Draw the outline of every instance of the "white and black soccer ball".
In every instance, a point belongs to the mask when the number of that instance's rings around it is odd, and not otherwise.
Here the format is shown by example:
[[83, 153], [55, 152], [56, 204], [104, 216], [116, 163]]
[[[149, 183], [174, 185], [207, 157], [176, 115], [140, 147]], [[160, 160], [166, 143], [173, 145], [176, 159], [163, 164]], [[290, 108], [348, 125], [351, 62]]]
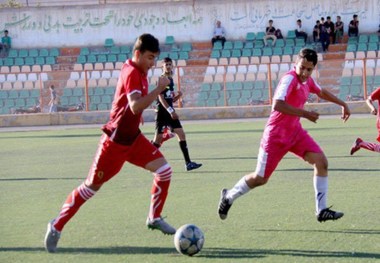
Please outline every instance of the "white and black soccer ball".
[[174, 238], [174, 242], [176, 250], [180, 253], [185, 255], [192, 256], [200, 252], [204, 244], [204, 235], [201, 229], [195, 225], [191, 224], [187, 224], [182, 226], [176, 231]]

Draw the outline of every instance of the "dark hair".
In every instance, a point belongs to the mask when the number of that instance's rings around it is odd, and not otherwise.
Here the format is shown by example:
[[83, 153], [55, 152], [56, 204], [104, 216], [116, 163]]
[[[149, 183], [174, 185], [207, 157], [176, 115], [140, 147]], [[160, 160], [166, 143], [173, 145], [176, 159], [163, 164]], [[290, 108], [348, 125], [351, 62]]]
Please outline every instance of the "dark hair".
[[273, 20], [269, 20], [269, 23], [273, 23]]
[[302, 22], [301, 19], [298, 19], [297, 22]]
[[353, 14], [353, 18], [357, 18], [359, 16], [355, 14], [354, 16]]
[[172, 59], [169, 57], [165, 57], [163, 61], [164, 63], [171, 62], [172, 62]]
[[331, 17], [329, 16], [327, 16], [327, 20], [331, 19]]
[[317, 52], [312, 49], [306, 48], [302, 48], [304, 49], [301, 49], [298, 55], [298, 59], [303, 59], [303, 58], [307, 60], [312, 62], [314, 66], [316, 65], [318, 61], [318, 57]]
[[133, 50], [133, 51], [138, 50], [142, 53], [143, 53], [146, 51], [150, 51], [154, 53], [160, 52], [159, 43], [158, 39], [156, 39], [153, 35], [149, 34], [141, 34], [143, 35], [139, 36], [134, 45]]
[[4, 30], [4, 33], [8, 33], [8, 30]]

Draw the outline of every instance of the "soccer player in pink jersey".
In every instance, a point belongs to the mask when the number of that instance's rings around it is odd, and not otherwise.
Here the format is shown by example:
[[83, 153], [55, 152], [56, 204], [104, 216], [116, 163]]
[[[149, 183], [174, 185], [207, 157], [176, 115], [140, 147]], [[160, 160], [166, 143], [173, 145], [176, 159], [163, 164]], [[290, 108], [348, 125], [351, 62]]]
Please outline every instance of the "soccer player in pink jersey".
[[[377, 99], [378, 103], [378, 107], [380, 110], [380, 87], [377, 88], [377, 89], [373, 91], [369, 97], [367, 98], [366, 102], [371, 111], [371, 114], [376, 115], [377, 115], [377, 124], [378, 134], [377, 141], [379, 141], [380, 143], [380, 114], [379, 110], [375, 107], [374, 103]], [[350, 153], [352, 155], [356, 152], [361, 148], [376, 152], [380, 152], [380, 144], [363, 141], [361, 138], [357, 138], [352, 147]]]
[[151, 200], [149, 213], [146, 223], [148, 228], [157, 229], [166, 234], [175, 234], [176, 229], [164, 221], [161, 215], [167, 196], [172, 174], [172, 169], [162, 154], [142, 133], [139, 126], [143, 110], [150, 106], [160, 93], [164, 90], [169, 83], [169, 79], [163, 75], [158, 79], [157, 87], [148, 93], [148, 87], [147, 74], [149, 69], [155, 65], [155, 61], [160, 52], [158, 39], [149, 34], [143, 34], [136, 40], [133, 50], [133, 58], [128, 60], [123, 64], [117, 85], [110, 115], [110, 121], [102, 127], [104, 133], [101, 137], [97, 151], [87, 177], [83, 183], [69, 194], [58, 216], [49, 222], [45, 239], [45, 247], [48, 252], [55, 252], [61, 232], [68, 221], [74, 216], [81, 206], [93, 196], [103, 185], [120, 171], [124, 163], [128, 162], [152, 172], [154, 177], [151, 192]]
[[317, 53], [313, 50], [305, 48], [300, 51], [296, 60], [294, 69], [285, 74], [281, 79], [274, 95], [272, 109], [262, 137], [255, 171], [241, 178], [232, 189], [222, 189], [221, 196], [218, 208], [218, 214], [222, 220], [227, 218], [228, 211], [235, 200], [255, 188], [266, 184], [277, 166], [283, 157], [289, 152], [291, 152], [310, 164], [314, 167], [314, 173], [313, 182], [315, 191], [316, 217], [319, 222], [338, 219], [342, 217], [344, 213], [331, 210], [327, 205], [328, 179], [328, 163], [325, 155], [320, 147], [301, 125], [300, 118], [305, 118], [312, 122], [316, 122], [320, 115], [314, 111], [308, 111], [304, 109], [304, 105], [308, 99], [309, 93], [314, 93], [322, 99], [340, 105], [342, 109], [342, 118], [344, 122], [347, 121], [350, 115], [350, 111], [346, 103], [335, 96], [327, 90], [320, 87], [311, 76], [318, 60]]

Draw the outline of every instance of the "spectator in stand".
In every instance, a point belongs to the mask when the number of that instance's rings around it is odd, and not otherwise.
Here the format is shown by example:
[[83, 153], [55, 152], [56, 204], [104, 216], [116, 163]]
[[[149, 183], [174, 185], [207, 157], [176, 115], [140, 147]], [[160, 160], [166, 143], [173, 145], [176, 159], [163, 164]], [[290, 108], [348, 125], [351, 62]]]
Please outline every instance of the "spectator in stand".
[[57, 109], [58, 100], [56, 91], [54, 85], [52, 85], [49, 87], [50, 91], [50, 100], [48, 104], [50, 108], [49, 109], [49, 113], [53, 113], [57, 112], [58, 107]]
[[221, 26], [221, 21], [217, 20], [219, 21], [216, 21], [216, 25], [213, 32], [212, 45], [213, 46], [216, 41], [221, 41], [222, 43], [223, 48], [226, 40], [225, 36], [226, 34], [226, 32], [223, 26]]
[[318, 42], [320, 39], [320, 22], [321, 21], [317, 20], [315, 25], [313, 29], [313, 40], [314, 42]]
[[359, 24], [358, 17], [355, 13], [355, 15], [353, 15], [353, 20], [350, 21], [348, 31], [348, 36], [351, 37], [358, 37], [359, 31]]
[[331, 43], [335, 43], [335, 27], [334, 22], [331, 21], [331, 17], [329, 16], [326, 17], [327, 21], [325, 23], [326, 30], [329, 35], [329, 42]]
[[303, 28], [302, 26], [302, 22], [301, 19], [298, 19], [297, 22], [297, 26], [295, 30], [295, 33], [297, 38], [301, 37], [304, 38], [305, 44], [307, 41], [308, 36], [307, 34]]
[[327, 30], [324, 18], [322, 16], [320, 26], [320, 41], [322, 45], [323, 52], [326, 52], [328, 49], [330, 42], [330, 35], [328, 31]]
[[274, 46], [277, 39], [277, 36], [275, 35], [276, 31], [276, 29], [277, 28], [273, 27], [273, 20], [269, 20], [268, 23], [268, 27], [266, 27], [266, 34], [263, 38], [265, 46], [269, 45], [268, 44], [267, 41], [269, 38], [273, 40], [272, 45], [273, 46]]
[[339, 16], [337, 16], [337, 19], [335, 23], [335, 42], [333, 43], [341, 43], [343, 35], [344, 35], [344, 24], [341, 20], [341, 17]]
[[8, 53], [8, 52], [11, 47], [11, 37], [8, 36], [8, 30], [4, 30], [4, 35], [1, 39], [1, 44], [0, 49], [2, 53], [4, 53], [2, 52]]

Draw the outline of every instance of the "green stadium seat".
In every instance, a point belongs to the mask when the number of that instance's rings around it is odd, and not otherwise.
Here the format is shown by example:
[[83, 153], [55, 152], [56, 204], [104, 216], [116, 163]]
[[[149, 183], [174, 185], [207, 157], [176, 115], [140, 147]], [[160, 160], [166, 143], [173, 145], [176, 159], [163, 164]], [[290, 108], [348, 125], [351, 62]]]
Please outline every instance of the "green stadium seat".
[[233, 42], [231, 41], [226, 41], [224, 45], [223, 49], [229, 49], [227, 50], [233, 49]]
[[211, 91], [220, 91], [221, 89], [221, 85], [222, 84], [218, 83], [215, 82], [211, 84]]
[[351, 44], [357, 44], [358, 42], [358, 37], [349, 37], [348, 42], [346, 43]]
[[295, 41], [295, 46], [299, 46], [303, 47], [305, 44], [305, 42], [303, 38], [296, 38]]
[[15, 99], [19, 97], [18, 92], [17, 90], [9, 90], [8, 97], [8, 99]]
[[289, 39], [295, 39], [296, 37], [295, 30], [289, 30], [287, 33], [287, 34], [286, 38]]
[[252, 42], [248, 42], [244, 43], [244, 48], [247, 49], [253, 49], [254, 47], [254, 43]]
[[256, 40], [263, 40], [264, 36], [265, 36], [265, 32], [261, 31], [259, 32], [257, 32], [256, 36]]
[[101, 102], [107, 104], [113, 103], [112, 102], [112, 97], [109, 95], [107, 95], [105, 94], [101, 96]]
[[49, 57], [46, 57], [45, 64], [48, 65], [53, 65], [57, 62], [55, 62], [55, 57], [51, 56], [47, 56]]
[[359, 35], [358, 43], [368, 43], [369, 40], [368, 35]]
[[120, 53], [127, 54], [129, 54], [131, 51], [131, 47], [129, 46], [123, 45], [125, 46], [121, 46], [120, 49]]
[[213, 58], [220, 58], [220, 54], [219, 50], [212, 50], [210, 57]]
[[29, 52], [29, 56], [34, 57], [36, 57], [40, 54], [39, 53], [37, 49], [30, 49]]
[[263, 48], [264, 46], [264, 41], [261, 39], [256, 39], [254, 44], [254, 48]]
[[82, 47], [80, 50], [80, 55], [85, 56], [89, 55], [90, 53], [90, 52], [89, 48], [85, 47]]
[[221, 57], [224, 58], [230, 58], [231, 56], [231, 51], [229, 50], [222, 50], [221, 53]]
[[290, 46], [285, 46], [283, 51], [283, 55], [293, 55], [293, 48]]
[[348, 44], [347, 47], [346, 52], [356, 52], [357, 50], [357, 45], [355, 44]]
[[36, 63], [37, 65], [41, 65], [41, 66], [45, 64], [45, 58], [40, 56], [38, 57], [36, 57]]
[[180, 51], [185, 51], [187, 52], [192, 51], [192, 44], [189, 42], [184, 42], [186, 43], [182, 43], [180, 49]]
[[351, 85], [361, 85], [362, 83], [362, 77], [360, 76], [353, 76], [351, 80]]
[[45, 57], [49, 55], [49, 53], [48, 49], [44, 48], [40, 49], [39, 50], [39, 56], [41, 57]]
[[26, 106], [25, 99], [21, 98], [19, 98], [15, 100], [15, 106], [19, 108], [22, 108]]
[[285, 40], [283, 39], [277, 39], [275, 45], [275, 47], [284, 47], [285, 45]]
[[88, 61], [87, 60], [85, 55], [79, 55], [77, 58], [77, 63], [80, 64], [84, 64]]
[[179, 56], [178, 57], [178, 52], [172, 51], [170, 51], [168, 55], [172, 60], [178, 60]]
[[259, 58], [262, 54], [262, 50], [259, 48], [254, 48], [252, 51], [252, 56], [259, 56]]
[[126, 61], [128, 57], [127, 54], [123, 53], [122, 53], [118, 55], [117, 60], [117, 61], [121, 62], [125, 62]]
[[369, 42], [368, 45], [367, 51], [377, 51], [379, 50], [378, 43], [373, 42]]
[[101, 54], [97, 55], [97, 62], [99, 63], [103, 63], [107, 62], [107, 58], [106, 54]]
[[273, 55], [272, 48], [268, 47], [264, 47], [263, 50], [263, 51], [262, 55], [265, 56], [272, 56]]
[[282, 47], [274, 47], [273, 50], [273, 55], [277, 55], [281, 56], [283, 53]]
[[34, 57], [26, 57], [25, 59], [25, 63], [23, 64], [31, 66], [35, 64], [36, 64], [35, 61]]
[[295, 40], [293, 39], [286, 39], [285, 42], [285, 46], [291, 46], [291, 47], [295, 46]]
[[165, 44], [167, 45], [171, 45], [175, 43], [175, 41], [174, 36], [166, 36], [165, 40]]
[[233, 49], [231, 54], [231, 58], [232, 57], [240, 58], [242, 54], [241, 55], [241, 50], [239, 49]]
[[12, 64], [16, 66], [20, 66], [24, 65], [24, 58], [19, 57], [15, 57], [17, 58], [14, 58], [14, 64]]
[[189, 55], [187, 51], [180, 51], [179, 54], [179, 59], [182, 60], [188, 60], [189, 59]]
[[[104, 94], [108, 95], [112, 95], [113, 96], [115, 92], [115, 88], [113, 87], [106, 87], [104, 90]], [[155, 85], [154, 86], [155, 88]]]
[[5, 90], [0, 90], [0, 99], [7, 99], [8, 97], [8, 92]]
[[82, 88], [74, 88], [73, 90], [73, 94], [71, 95], [76, 96], [80, 97], [84, 95], [84, 89]]
[[69, 97], [73, 95], [72, 90], [71, 88], [65, 88], [64, 87], [62, 96], [64, 96]]
[[13, 58], [7, 57], [3, 59], [3, 65], [6, 66], [12, 66], [14, 65], [14, 61]]
[[30, 97], [33, 98], [39, 98], [40, 96], [40, 91], [35, 89], [36, 90], [31, 90], [30, 93]]
[[250, 81], [247, 81], [243, 83], [243, 89], [246, 90], [252, 90], [254, 87], [254, 82]]
[[19, 50], [19, 52], [18, 57], [22, 57], [23, 58], [28, 57], [29, 53], [28, 50], [24, 49], [23, 49]]
[[254, 41], [256, 38], [256, 34], [253, 32], [247, 32], [246, 37], [246, 39], [244, 40], [249, 41]]
[[357, 50], [355, 51], [367, 51], [367, 43], [359, 43], [357, 47]]
[[113, 62], [113, 63], [117, 62], [117, 58], [116, 54], [111, 54], [107, 55], [107, 62]]
[[233, 43], [233, 49], [243, 49], [243, 42], [239, 40], [235, 41]]
[[250, 57], [252, 54], [251, 49], [244, 48], [242, 51], [242, 57]]
[[344, 85], [342, 86], [347, 86], [351, 84], [351, 77], [341, 77], [340, 82], [341, 86]]
[[60, 52], [58, 48], [51, 48], [49, 51], [49, 56], [52, 57], [56, 57], [60, 55]]
[[112, 46], [110, 49], [110, 54], [119, 54], [120, 52], [120, 47], [116, 46]]
[[19, 57], [18, 56], [18, 51], [15, 49], [10, 49], [8, 53], [8, 57], [13, 58]]
[[378, 43], [379, 41], [379, 36], [376, 34], [370, 34], [369, 37], [369, 43]]
[[105, 38], [104, 47], [106, 48], [110, 48], [114, 46], [114, 40], [111, 38], [107, 38], [106, 40]]
[[223, 48], [222, 45], [221, 41], [217, 41], [214, 43], [213, 50], [221, 50]]

